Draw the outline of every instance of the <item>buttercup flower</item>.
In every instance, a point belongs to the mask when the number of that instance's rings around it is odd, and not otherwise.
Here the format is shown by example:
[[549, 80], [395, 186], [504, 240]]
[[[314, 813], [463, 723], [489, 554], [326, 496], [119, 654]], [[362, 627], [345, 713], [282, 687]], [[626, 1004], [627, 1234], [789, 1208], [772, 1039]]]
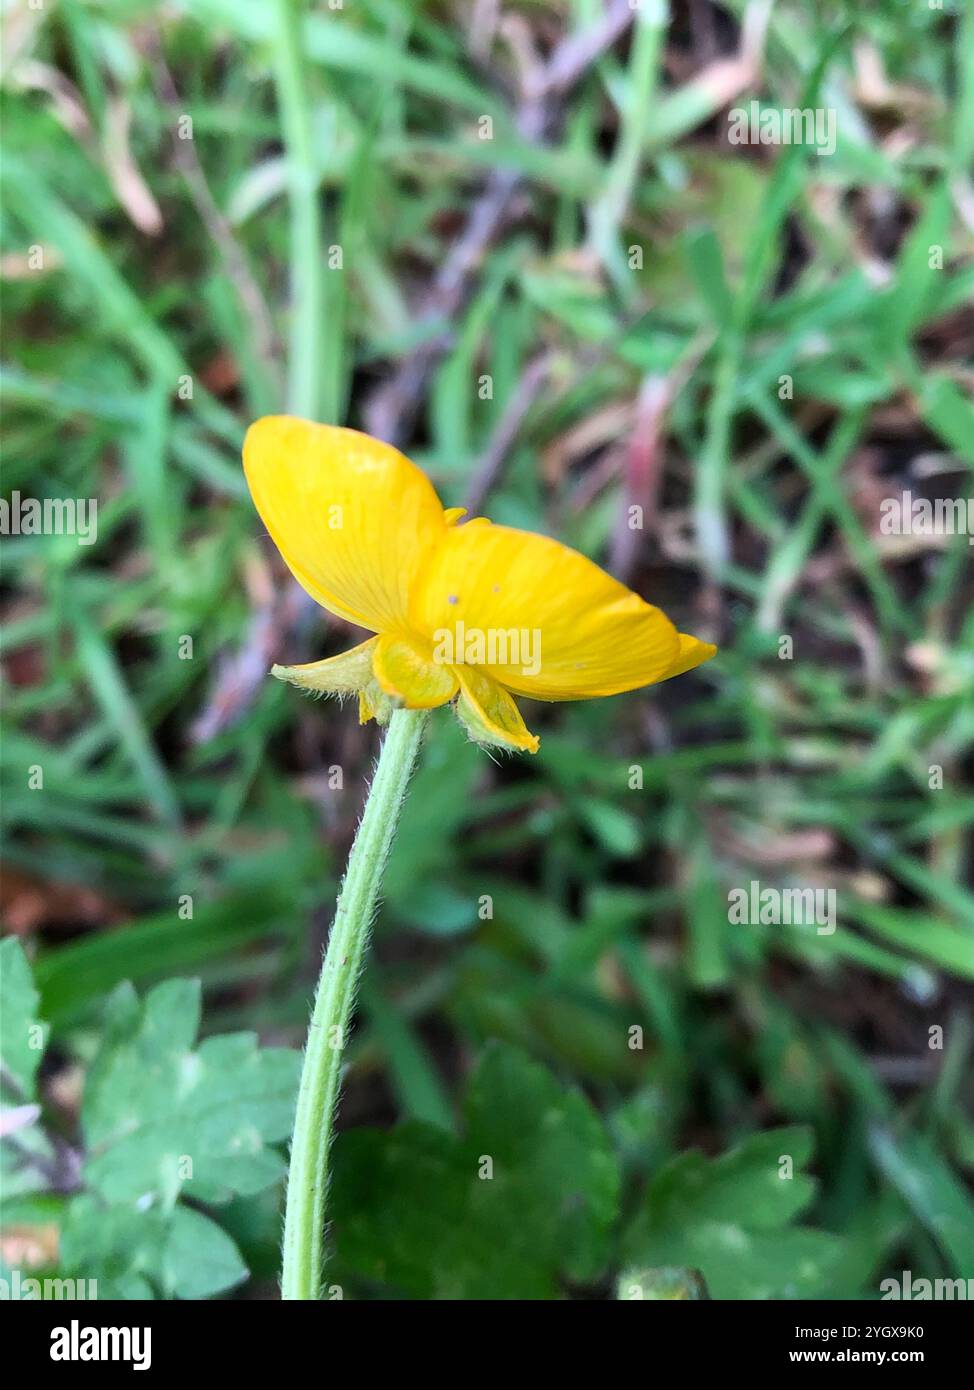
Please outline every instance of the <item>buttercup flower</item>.
[[359, 695], [360, 719], [386, 722], [393, 708], [434, 708], [452, 701], [471, 738], [486, 744], [536, 753], [539, 741], [526, 727], [512, 695], [557, 702], [613, 695], [682, 675], [712, 657], [717, 648], [677, 630], [666, 616], [580, 554], [550, 538], [475, 519], [464, 522], [465, 509], [444, 509], [426, 475], [395, 448], [356, 431], [277, 415], [259, 420], [248, 431], [244, 446], [244, 469], [257, 510], [293, 575], [321, 606], [376, 635], [338, 657], [295, 667], [273, 667], [273, 674], [309, 691]]

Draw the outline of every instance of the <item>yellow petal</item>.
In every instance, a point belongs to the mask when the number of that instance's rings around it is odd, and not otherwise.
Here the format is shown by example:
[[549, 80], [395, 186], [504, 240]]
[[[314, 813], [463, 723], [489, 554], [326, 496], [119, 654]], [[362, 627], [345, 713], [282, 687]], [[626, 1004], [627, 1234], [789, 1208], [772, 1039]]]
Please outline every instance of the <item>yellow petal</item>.
[[659, 680], [666, 680], [685, 673], [696, 668], [715, 655], [718, 647], [710, 643], [704, 642], [688, 634], [679, 633], [680, 649], [678, 656], [671, 666]]
[[[447, 530], [422, 577], [412, 609], [413, 626], [438, 645], [444, 634], [451, 634], [458, 660], [481, 667], [507, 688], [546, 701], [610, 695], [659, 681], [680, 656], [679, 636], [668, 618], [580, 554], [547, 537], [499, 526], [480, 526], [470, 523]], [[486, 655], [481, 661], [477, 653], [478, 633]]]
[[446, 703], [456, 694], [458, 687], [457, 679], [450, 667], [435, 661], [429, 646], [396, 635], [386, 634], [379, 638], [373, 660], [373, 667], [377, 681], [385, 694], [400, 702], [407, 708], [434, 708]]
[[394, 448], [358, 432], [283, 416], [262, 418], [249, 428], [244, 445], [244, 470], [258, 512], [294, 576], [321, 605], [349, 621], [375, 631], [402, 624], [407, 612], [409, 593], [430, 554], [446, 531], [442, 507], [426, 475]]
[[474, 667], [463, 666], [456, 669], [461, 691], [455, 711], [472, 739], [478, 743], [534, 753], [538, 751], [539, 739], [527, 730], [517, 705], [506, 690], [482, 671]]
[[372, 658], [378, 639], [372, 638], [366, 642], [338, 655], [321, 661], [289, 667], [274, 664], [271, 674], [300, 688], [323, 694], [348, 694], [358, 692], [372, 680]]

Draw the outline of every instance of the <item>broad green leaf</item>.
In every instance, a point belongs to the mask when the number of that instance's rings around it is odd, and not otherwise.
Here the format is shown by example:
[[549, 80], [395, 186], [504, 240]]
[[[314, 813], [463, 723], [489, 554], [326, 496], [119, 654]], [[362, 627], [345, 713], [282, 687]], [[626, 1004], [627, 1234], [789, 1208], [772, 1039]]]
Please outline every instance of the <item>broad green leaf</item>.
[[720, 1220], [740, 1217], [751, 1229], [774, 1230], [786, 1224], [811, 1201], [815, 1189], [813, 1181], [798, 1170], [807, 1162], [811, 1151], [811, 1133], [803, 1127], [794, 1127], [752, 1136], [746, 1143], [713, 1161], [694, 1149], [675, 1158], [653, 1179], [649, 1206], [660, 1205], [671, 1219], [691, 1221], [702, 1218]]
[[103, 1299], [146, 1300], [157, 1296], [153, 1281], [158, 1281], [166, 1232], [166, 1220], [158, 1209], [139, 1210], [133, 1205], [107, 1206], [87, 1193], [71, 1199], [61, 1232], [59, 1253], [61, 1269], [70, 1277], [94, 1281], [96, 1288], [87, 1287], [86, 1297]]
[[810, 1155], [811, 1141], [807, 1129], [787, 1128], [753, 1136], [739, 1147], [712, 1161], [697, 1152], [684, 1153], [667, 1164], [650, 1184], [642, 1208], [624, 1242], [624, 1258], [635, 1267], [681, 1266], [699, 1271], [714, 1298], [760, 1299], [820, 1296], [828, 1290], [830, 1273], [843, 1252], [839, 1238], [817, 1230], [789, 1227], [789, 1223], [811, 1201], [814, 1183], [799, 1171]]
[[248, 1271], [233, 1240], [212, 1220], [197, 1210], [178, 1205], [172, 1214], [162, 1254], [162, 1272], [165, 1291], [170, 1296], [182, 1299], [203, 1299], [233, 1287], [247, 1277]]
[[244, 1280], [248, 1272], [232, 1239], [209, 1216], [181, 1205], [167, 1213], [158, 1208], [141, 1209], [136, 1204], [105, 1205], [87, 1194], [74, 1198], [69, 1205], [61, 1235], [60, 1252], [62, 1271], [70, 1276], [96, 1281], [97, 1289], [89, 1292], [99, 1298], [150, 1299], [157, 1296], [190, 1300], [201, 1299], [223, 1292]]
[[38, 995], [33, 982], [30, 966], [22, 947], [16, 937], [7, 937], [0, 944], [0, 1060], [3, 1070], [5, 1098], [14, 1103], [34, 1100], [36, 1075], [43, 1052], [44, 1030], [37, 1020]]
[[87, 1082], [82, 1115], [88, 1155], [85, 1170], [88, 1183], [111, 1202], [133, 1200], [152, 1192], [171, 1205], [182, 1188], [211, 1200], [258, 1191], [278, 1179], [284, 1164], [279, 1155], [267, 1147], [288, 1137], [301, 1061], [297, 1053], [282, 1048], [259, 1049], [254, 1035], [238, 1034], [210, 1038], [194, 1049], [199, 1020], [199, 983], [172, 980], [151, 990], [141, 1005], [130, 988], [123, 986], [110, 998], [106, 1032]]
[[608, 1256], [608, 1233], [616, 1213], [620, 1176], [601, 1121], [581, 1093], [566, 1089], [549, 1073], [513, 1049], [489, 1047], [469, 1086], [464, 1107], [465, 1134], [462, 1140], [426, 1124], [407, 1124], [387, 1133], [360, 1129], [342, 1135], [337, 1145], [332, 1207], [337, 1254], [342, 1267], [419, 1298], [555, 1298], [562, 1282], [597, 1279]]

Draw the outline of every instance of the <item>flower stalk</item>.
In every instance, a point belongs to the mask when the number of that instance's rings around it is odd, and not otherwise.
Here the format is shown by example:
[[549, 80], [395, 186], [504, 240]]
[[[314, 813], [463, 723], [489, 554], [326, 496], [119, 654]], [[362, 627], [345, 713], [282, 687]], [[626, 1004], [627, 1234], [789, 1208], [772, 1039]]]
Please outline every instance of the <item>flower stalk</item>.
[[429, 711], [397, 709], [391, 715], [362, 818], [352, 848], [324, 958], [305, 1053], [292, 1138], [287, 1190], [281, 1290], [284, 1300], [313, 1300], [321, 1297], [329, 1158], [344, 1050], [353, 1007], [356, 984], [361, 971], [384, 870]]

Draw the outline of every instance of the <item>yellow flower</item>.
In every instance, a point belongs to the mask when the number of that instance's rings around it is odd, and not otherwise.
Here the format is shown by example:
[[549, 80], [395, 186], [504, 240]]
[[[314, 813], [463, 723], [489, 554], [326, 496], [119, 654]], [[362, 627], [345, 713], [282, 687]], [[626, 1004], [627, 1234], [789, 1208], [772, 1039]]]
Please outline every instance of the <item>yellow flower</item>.
[[715, 646], [678, 632], [666, 616], [580, 554], [549, 538], [476, 519], [460, 524], [464, 509], [444, 510], [427, 476], [393, 447], [355, 431], [281, 416], [263, 418], [249, 428], [243, 450], [246, 476], [258, 512], [296, 580], [327, 610], [378, 635], [340, 656], [303, 666], [273, 668], [274, 675], [311, 691], [359, 695], [361, 721], [374, 717], [384, 723], [393, 707], [434, 708], [455, 699], [460, 719], [476, 741], [536, 753], [539, 740], [527, 730], [511, 693], [548, 701], [608, 696], [665, 680], [694, 668], [715, 654]]

